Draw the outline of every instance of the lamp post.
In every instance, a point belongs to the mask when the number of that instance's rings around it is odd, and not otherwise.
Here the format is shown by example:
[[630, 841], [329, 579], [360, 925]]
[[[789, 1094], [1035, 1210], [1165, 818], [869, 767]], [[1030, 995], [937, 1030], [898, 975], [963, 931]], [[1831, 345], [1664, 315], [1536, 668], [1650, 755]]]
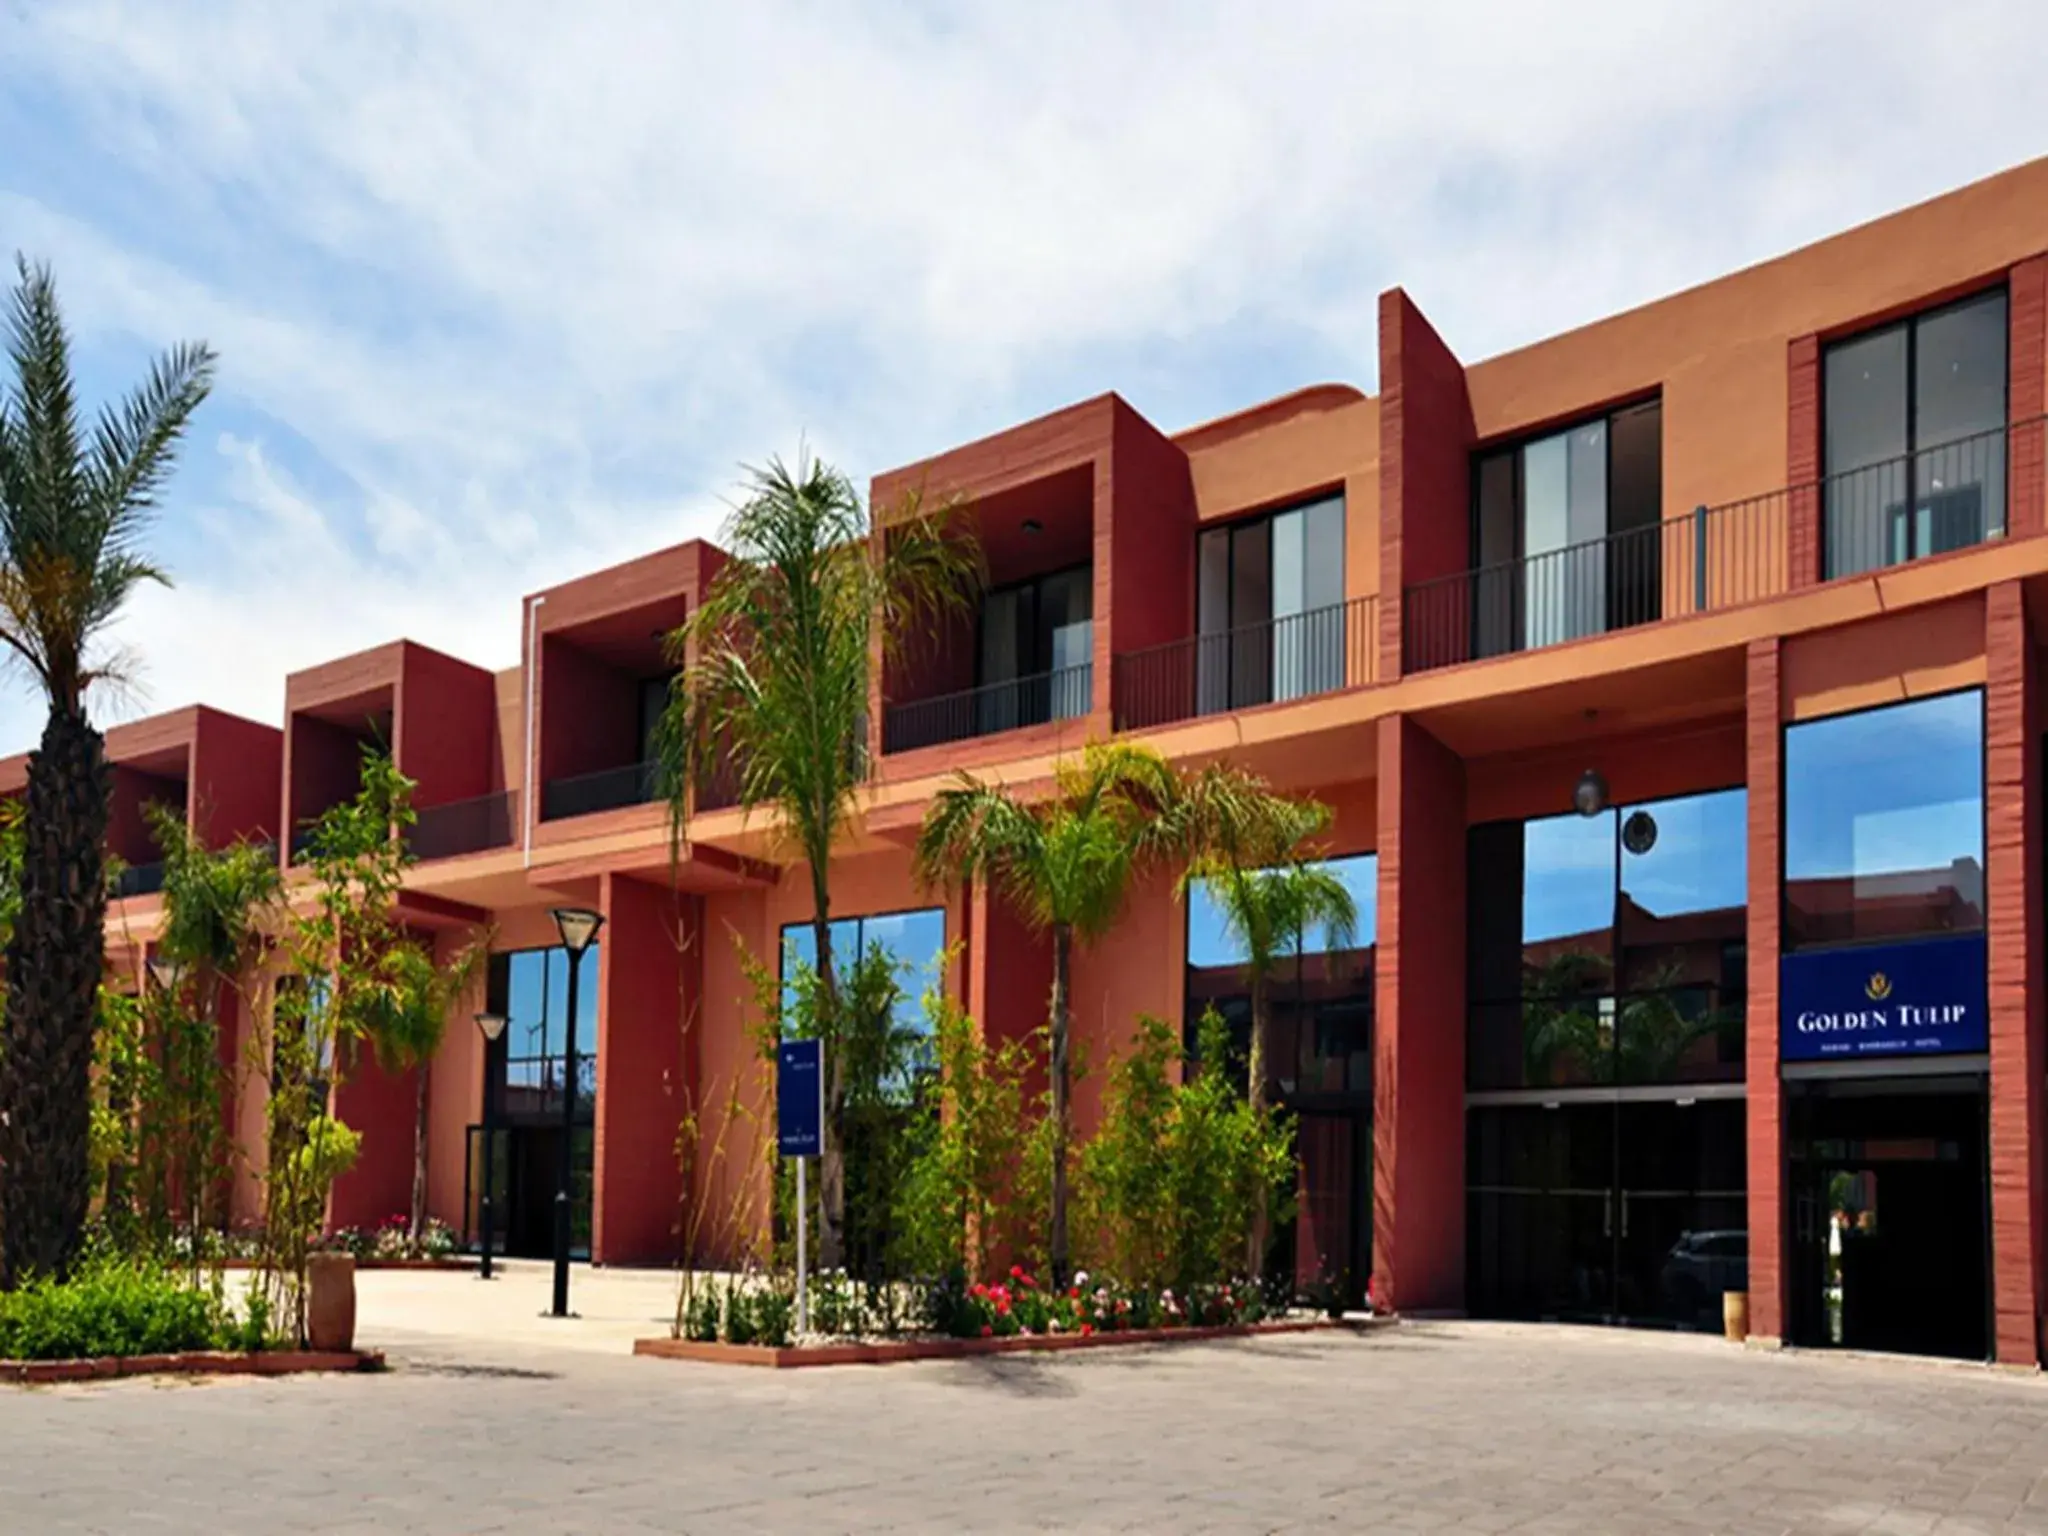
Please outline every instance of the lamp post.
[[552, 1306], [549, 1315], [558, 1318], [568, 1317], [569, 1255], [571, 1236], [571, 1188], [573, 1180], [573, 1143], [575, 1119], [576, 1038], [581, 957], [605, 921], [601, 913], [587, 909], [563, 907], [551, 912], [569, 959], [563, 1071], [561, 1141], [558, 1164], [558, 1184], [555, 1200], [555, 1240]]
[[482, 1097], [482, 1169], [480, 1189], [480, 1241], [481, 1257], [479, 1279], [493, 1279], [492, 1256], [494, 1238], [493, 1205], [493, 1096], [489, 1056], [490, 1046], [498, 1041], [507, 1025], [507, 1018], [501, 1013], [486, 1011], [475, 1014], [475, 1020], [485, 1043]]

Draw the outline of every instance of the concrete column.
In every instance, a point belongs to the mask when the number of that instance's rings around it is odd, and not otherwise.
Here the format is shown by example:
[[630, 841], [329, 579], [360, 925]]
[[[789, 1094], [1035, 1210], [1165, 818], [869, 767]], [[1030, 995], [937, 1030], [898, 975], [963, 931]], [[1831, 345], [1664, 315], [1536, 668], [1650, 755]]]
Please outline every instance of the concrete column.
[[1751, 642], [1748, 654], [1746, 719], [1748, 836], [1747, 929], [1748, 1003], [1746, 1047], [1749, 1328], [1752, 1339], [1773, 1344], [1783, 1342], [1787, 1321], [1785, 1160], [1782, 1087], [1779, 1075], [1779, 966], [1781, 935], [1782, 824], [1782, 704], [1779, 642], [1774, 638]]
[[1378, 882], [1373, 1199], [1373, 1279], [1376, 1296], [1402, 1311], [1461, 1311], [1464, 1305], [1465, 1262], [1464, 1119], [1466, 871], [1464, 766], [1460, 759], [1413, 720], [1395, 715], [1380, 721], [1378, 745]]
[[2040, 673], [2020, 583], [2007, 581], [1986, 593], [1986, 715], [1987, 903], [1990, 1005], [1990, 1155], [1994, 1355], [2001, 1364], [2032, 1366], [2040, 1363], [2044, 1263], [2043, 1074], [2045, 1060], [2043, 1003]]
[[701, 898], [608, 873], [600, 881], [600, 908], [606, 916], [597, 967], [587, 965], [582, 984], [598, 986], [598, 1046], [593, 1162], [592, 1258], [599, 1263], [668, 1261], [676, 1255], [683, 1188], [676, 1146], [679, 1126], [696, 1074], [695, 1034], [702, 1003]]
[[1788, 396], [1787, 482], [1792, 488], [1789, 495], [1787, 538], [1788, 563], [1787, 586], [1796, 590], [1819, 583], [1822, 570], [1822, 500], [1818, 482], [1823, 469], [1819, 339], [1811, 334], [1792, 339], [1788, 347]]

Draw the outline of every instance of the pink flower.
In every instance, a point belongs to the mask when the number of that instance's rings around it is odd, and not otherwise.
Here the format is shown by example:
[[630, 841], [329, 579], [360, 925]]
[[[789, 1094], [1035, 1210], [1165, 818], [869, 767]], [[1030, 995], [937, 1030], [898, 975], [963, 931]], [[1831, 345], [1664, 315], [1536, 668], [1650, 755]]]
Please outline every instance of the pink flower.
[[983, 1324], [980, 1330], [980, 1335], [985, 1338], [991, 1336], [993, 1332], [992, 1326], [988, 1324]]

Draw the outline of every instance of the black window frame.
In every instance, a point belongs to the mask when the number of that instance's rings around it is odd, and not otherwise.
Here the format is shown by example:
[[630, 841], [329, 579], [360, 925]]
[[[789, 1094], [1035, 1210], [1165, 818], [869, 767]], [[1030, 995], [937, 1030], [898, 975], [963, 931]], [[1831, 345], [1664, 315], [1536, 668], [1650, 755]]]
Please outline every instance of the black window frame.
[[[1335, 501], [1341, 543], [1339, 601], [1284, 617], [1305, 624], [1304, 636], [1330, 627], [1316, 617], [1343, 613], [1352, 601], [1348, 566], [1351, 537], [1346, 483], [1338, 482], [1256, 510], [1202, 524], [1196, 528], [1193, 567], [1193, 604], [1198, 698], [1204, 699], [1196, 713], [1204, 715], [1340, 691], [1349, 678], [1340, 678], [1336, 687], [1309, 687], [1297, 695], [1280, 696], [1273, 677], [1275, 639], [1281, 619], [1274, 614], [1273, 526], [1277, 519]], [[1265, 535], [1265, 618], [1240, 622], [1236, 611], [1237, 581], [1236, 540], [1255, 529]], [[1218, 535], [1226, 539], [1225, 623], [1217, 630], [1203, 628], [1202, 555], [1205, 540]], [[1207, 703], [1201, 674], [1205, 648], [1220, 642], [1222, 649], [1221, 701]], [[1344, 621], [1337, 624], [1339, 670], [1344, 664]], [[1249, 677], [1238, 677], [1241, 664]]]
[[[1841, 477], [1876, 469], [1892, 459], [1836, 470], [1827, 460], [1829, 393], [1827, 385], [1829, 355], [1836, 350], [1900, 329], [1904, 335], [1905, 446], [1896, 459], [1904, 463], [1908, 499], [1914, 496], [1915, 471], [1920, 456], [1968, 438], [1924, 445], [1919, 442], [1918, 348], [1920, 324], [1998, 295], [2005, 299], [2005, 359], [1999, 427], [1983, 430], [2011, 432], [2012, 299], [2010, 283], [2003, 277], [1982, 287], [1873, 324], [1824, 338], [1820, 348], [1816, 381], [1822, 498], [1820, 536], [1820, 565], [1822, 580], [1846, 579], [1929, 557], [1926, 551], [1909, 551], [1904, 560], [1837, 576], [1830, 572], [1825, 487]], [[1988, 534], [1982, 543], [2009, 533], [2012, 495], [2010, 456], [2008, 452], [2001, 480], [2003, 503], [1998, 510], [1998, 534]]]

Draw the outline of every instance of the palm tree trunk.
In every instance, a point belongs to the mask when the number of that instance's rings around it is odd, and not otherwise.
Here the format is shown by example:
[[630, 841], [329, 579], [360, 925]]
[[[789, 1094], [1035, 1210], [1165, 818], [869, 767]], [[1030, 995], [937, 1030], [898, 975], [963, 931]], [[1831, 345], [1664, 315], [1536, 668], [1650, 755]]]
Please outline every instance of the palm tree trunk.
[[431, 1061], [422, 1060], [417, 1071], [414, 1158], [408, 1233], [408, 1247], [415, 1256], [420, 1252], [423, 1237], [427, 1195], [429, 1090]]
[[1067, 1171], [1069, 1136], [1069, 972], [1072, 930], [1067, 923], [1055, 923], [1052, 929], [1054, 960], [1050, 1012], [1050, 1056], [1052, 1132], [1050, 1199], [1049, 1261], [1055, 1288], [1063, 1288], [1068, 1284]]
[[89, 1207], [90, 1079], [97, 992], [104, 965], [104, 847], [110, 782], [101, 738], [76, 706], [55, 705], [28, 765], [20, 914], [8, 956], [4, 1027], [0, 1027], [0, 1263], [0, 1285], [11, 1287], [29, 1274], [65, 1275], [77, 1253]]
[[[1255, 1112], [1262, 1115], [1267, 1107], [1267, 1067], [1270, 1003], [1263, 967], [1255, 967], [1251, 979], [1251, 1010], [1252, 1014], [1248, 1077], [1249, 1101]], [[1255, 1192], [1247, 1255], [1247, 1278], [1255, 1282], [1263, 1279], [1268, 1233], [1269, 1192], [1262, 1183]]]
[[816, 1022], [824, 1047], [824, 1114], [821, 1128], [819, 1249], [818, 1264], [823, 1272], [844, 1266], [845, 1161], [841, 1130], [844, 1096], [844, 1080], [837, 1045], [838, 1001], [830, 936], [829, 893], [819, 865], [813, 864], [814, 907], [813, 927], [820, 1001], [824, 1016]]

